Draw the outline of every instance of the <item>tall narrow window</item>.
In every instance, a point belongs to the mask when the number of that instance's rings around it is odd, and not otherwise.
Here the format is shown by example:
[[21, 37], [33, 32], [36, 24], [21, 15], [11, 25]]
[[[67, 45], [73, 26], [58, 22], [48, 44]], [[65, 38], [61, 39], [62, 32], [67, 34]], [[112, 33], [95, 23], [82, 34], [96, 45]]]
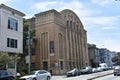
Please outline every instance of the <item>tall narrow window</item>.
[[11, 39], [11, 47], [14, 48], [14, 39]]
[[63, 61], [60, 61], [60, 67], [62, 71], [63, 69]]
[[31, 51], [31, 55], [35, 55], [35, 48], [32, 48]]
[[50, 55], [52, 55], [53, 57], [54, 53], [54, 41], [50, 41]]
[[17, 40], [15, 40], [15, 48], [17, 48]]
[[9, 45], [10, 43], [10, 41], [8, 37], [7, 40], [7, 47], [11, 46]]
[[10, 20], [8, 18], [8, 29], [10, 29]]

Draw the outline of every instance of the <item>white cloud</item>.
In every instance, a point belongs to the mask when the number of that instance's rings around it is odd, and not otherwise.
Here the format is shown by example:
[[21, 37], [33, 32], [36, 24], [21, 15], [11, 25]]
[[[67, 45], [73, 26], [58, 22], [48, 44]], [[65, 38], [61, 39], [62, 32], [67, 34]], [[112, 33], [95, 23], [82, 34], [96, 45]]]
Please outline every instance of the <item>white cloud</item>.
[[86, 28], [91, 28], [96, 27], [97, 28], [98, 27], [104, 30], [105, 29], [113, 29], [119, 26], [117, 26], [118, 24], [118, 22], [120, 17], [119, 16], [115, 16], [105, 17], [100, 16], [98, 17], [86, 17], [81, 19]]
[[117, 39], [113, 37], [109, 38], [107, 37], [105, 38], [97, 36], [95, 36], [93, 37], [89, 40], [88, 39], [88, 43], [95, 44], [96, 44], [98, 48], [106, 48], [112, 51], [115, 51], [120, 52], [120, 48], [119, 44], [120, 46], [119, 39]]
[[120, 45], [119, 47], [120, 43], [119, 44], [120, 36], [119, 38], [120, 33], [119, 30], [120, 30], [119, 26], [119, 22], [120, 16], [114, 16], [104, 17], [98, 16], [100, 17], [86, 17], [81, 19], [84, 25], [84, 27], [86, 27], [88, 38], [88, 42], [91, 43], [95, 44], [99, 46], [101, 45], [105, 45], [102, 47], [104, 47], [110, 50], [115, 51], [120, 51]]
[[119, 40], [107, 38], [103, 39], [102, 38], [100, 43], [96, 42], [98, 46], [99, 45], [103, 44], [105, 46], [101, 46], [104, 47], [110, 50], [114, 51], [118, 51], [119, 53], [120, 49], [120, 48], [119, 44], [120, 46]]
[[0, 4], [6, 4], [11, 3], [19, 0], [0, 0]]
[[50, 1], [52, 2], [45, 1], [47, 2], [40, 2], [33, 5], [35, 6], [32, 6], [36, 9], [43, 10], [45, 10], [50, 7], [57, 4], [57, 2], [55, 1]]
[[114, 1], [116, 0], [91, 0], [92, 3], [97, 4], [101, 6], [106, 6], [104, 5], [110, 4]]
[[28, 19], [34, 17], [34, 15], [30, 14], [28, 14], [23, 18]]
[[10, 1], [11, 0], [0, 0], [0, 5], [2, 3], [6, 3]]
[[[53, 1], [49, 2], [50, 1], [41, 2], [37, 3], [32, 6], [32, 9], [43, 11], [51, 9], [55, 9], [59, 11], [63, 10], [64, 9], [70, 9], [74, 11], [77, 15], [82, 16], [89, 16], [95, 13], [94, 12], [94, 11], [87, 8], [86, 9], [86, 5], [85, 7], [84, 4], [77, 0], [73, 0], [69, 2], [65, 2], [58, 0]], [[96, 11], [96, 13], [100, 13], [100, 11]]]

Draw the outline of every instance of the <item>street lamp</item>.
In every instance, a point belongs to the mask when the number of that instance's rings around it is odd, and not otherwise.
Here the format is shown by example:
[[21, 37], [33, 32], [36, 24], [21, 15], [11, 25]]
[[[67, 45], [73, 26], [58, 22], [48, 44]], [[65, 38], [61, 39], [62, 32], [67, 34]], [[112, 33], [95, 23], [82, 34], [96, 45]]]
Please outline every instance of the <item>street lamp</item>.
[[30, 52], [30, 42], [31, 44], [30, 37], [30, 26], [28, 24], [28, 38], [27, 36], [28, 40], [27, 38], [28, 46], [28, 73], [30, 73], [30, 68], [31, 64], [30, 57], [31, 53]]

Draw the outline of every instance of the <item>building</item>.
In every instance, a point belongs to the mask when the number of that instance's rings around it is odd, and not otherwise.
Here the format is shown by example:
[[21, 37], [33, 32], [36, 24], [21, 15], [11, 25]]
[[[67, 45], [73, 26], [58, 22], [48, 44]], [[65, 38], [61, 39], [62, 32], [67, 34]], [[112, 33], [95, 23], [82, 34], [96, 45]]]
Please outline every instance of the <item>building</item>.
[[112, 66], [116, 63], [112, 62], [112, 58], [116, 56], [117, 54], [118, 53], [114, 51], [110, 51], [109, 54], [109, 66]]
[[90, 64], [91, 67], [98, 67], [100, 62], [99, 50], [96, 46], [95, 44], [88, 44], [88, 51]]
[[108, 55], [108, 50], [105, 48], [101, 48], [100, 50], [99, 48], [100, 60], [101, 63], [106, 63], [107, 61], [109, 56]]
[[99, 48], [100, 58], [100, 62], [103, 63], [107, 63], [108, 66], [113, 66], [114, 63], [112, 62], [112, 58], [116, 56], [117, 53], [115, 51], [111, 51], [105, 48], [101, 48], [100, 50]]
[[23, 16], [25, 16], [25, 14], [19, 11], [9, 7], [3, 4], [1, 4], [0, 7], [0, 51], [6, 51], [12, 54], [15, 53], [23, 53]]
[[[53, 9], [43, 12], [41, 12], [37, 14], [35, 14], [35, 22], [36, 38], [35, 51], [35, 55], [31, 56], [31, 63], [34, 64], [36, 69], [44, 69], [48, 70], [53, 74], [66, 74], [67, 71], [72, 69], [75, 68], [81, 69], [82, 68], [88, 65], [89, 65], [88, 52], [87, 38], [86, 31], [83, 26], [78, 16], [72, 11], [68, 9], [62, 10], [64, 11], [59, 12]], [[29, 19], [29, 22], [33, 21], [31, 20]], [[30, 23], [29, 25], [31, 26]]]

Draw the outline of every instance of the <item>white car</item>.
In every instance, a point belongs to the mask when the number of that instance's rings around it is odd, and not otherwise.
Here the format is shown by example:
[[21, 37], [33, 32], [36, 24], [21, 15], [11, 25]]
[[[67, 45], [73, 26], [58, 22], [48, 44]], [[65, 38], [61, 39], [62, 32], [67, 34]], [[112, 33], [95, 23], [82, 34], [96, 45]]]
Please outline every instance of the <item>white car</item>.
[[108, 65], [105, 63], [100, 63], [99, 65], [103, 70], [104, 71], [108, 70]]
[[50, 80], [51, 79], [51, 75], [50, 72], [49, 72], [45, 70], [36, 70], [38, 71], [33, 71], [28, 74], [28, 75], [21, 77], [20, 76], [20, 80]]
[[98, 72], [97, 69], [98, 68], [93, 68], [92, 71], [94, 73]]
[[97, 71], [100, 72], [104, 70], [100, 67], [97, 67]]

